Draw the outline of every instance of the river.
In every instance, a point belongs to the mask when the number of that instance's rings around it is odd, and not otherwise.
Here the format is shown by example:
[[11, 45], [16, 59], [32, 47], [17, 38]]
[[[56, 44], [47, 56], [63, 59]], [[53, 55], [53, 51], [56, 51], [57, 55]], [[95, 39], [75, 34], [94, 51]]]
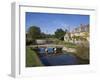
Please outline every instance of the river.
[[45, 55], [45, 48], [40, 48], [39, 50], [39, 54], [43, 56], [40, 56], [40, 59], [45, 66], [50, 66], [63, 65], [73, 65], [78, 64], [78, 60], [76, 56], [67, 52], [63, 52], [59, 54], [55, 55], [53, 55], [53, 48], [48, 48], [48, 55]]

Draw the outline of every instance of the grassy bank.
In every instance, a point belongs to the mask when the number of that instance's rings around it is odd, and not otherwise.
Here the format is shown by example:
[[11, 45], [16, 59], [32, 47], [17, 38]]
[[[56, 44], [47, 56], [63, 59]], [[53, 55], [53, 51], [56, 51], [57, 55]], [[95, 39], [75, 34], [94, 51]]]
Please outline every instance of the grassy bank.
[[53, 39], [54, 44], [58, 45], [62, 45], [68, 48], [76, 48], [76, 44], [70, 42], [66, 42], [58, 39]]
[[35, 51], [34, 51], [28, 47], [26, 47], [26, 67], [32, 67], [39, 66], [43, 66], [43, 65]]

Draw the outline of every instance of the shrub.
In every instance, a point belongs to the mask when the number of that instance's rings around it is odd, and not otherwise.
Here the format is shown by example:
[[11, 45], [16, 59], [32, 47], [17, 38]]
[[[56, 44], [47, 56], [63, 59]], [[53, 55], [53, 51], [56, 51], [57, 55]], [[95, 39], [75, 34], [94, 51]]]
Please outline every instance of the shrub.
[[90, 45], [86, 44], [80, 43], [82, 44], [78, 44], [76, 48], [76, 55], [82, 59], [86, 59], [89, 60], [89, 46]]

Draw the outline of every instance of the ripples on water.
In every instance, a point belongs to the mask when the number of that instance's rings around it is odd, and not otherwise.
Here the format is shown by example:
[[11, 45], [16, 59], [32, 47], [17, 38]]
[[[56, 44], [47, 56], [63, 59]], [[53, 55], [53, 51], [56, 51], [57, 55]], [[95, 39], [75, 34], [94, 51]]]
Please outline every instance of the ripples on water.
[[[64, 53], [66, 52], [62, 53], [59, 55], [55, 55], [45, 56], [41, 56], [40, 59], [45, 66], [49, 66], [62, 65], [73, 65], [78, 63], [76, 56], [69, 53]], [[45, 48], [39, 48], [39, 53], [40, 55], [44, 55], [45, 53]], [[48, 54], [55, 54], [53, 52], [53, 48], [48, 48]]]

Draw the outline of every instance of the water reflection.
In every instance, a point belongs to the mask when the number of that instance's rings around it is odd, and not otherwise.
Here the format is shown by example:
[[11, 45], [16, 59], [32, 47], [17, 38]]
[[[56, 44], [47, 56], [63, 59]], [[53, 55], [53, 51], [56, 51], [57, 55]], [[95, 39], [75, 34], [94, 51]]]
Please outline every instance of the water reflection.
[[[40, 59], [45, 66], [51, 66], [55, 65], [53, 66], [58, 65], [68, 65], [77, 64], [78, 62], [77, 57], [76, 56], [66, 52], [60, 51], [60, 55], [52, 55], [56, 53], [55, 52], [54, 48], [39, 48], [39, 51]], [[56, 54], [58, 54], [57, 52]], [[50, 55], [50, 56], [49, 57], [49, 55]]]

